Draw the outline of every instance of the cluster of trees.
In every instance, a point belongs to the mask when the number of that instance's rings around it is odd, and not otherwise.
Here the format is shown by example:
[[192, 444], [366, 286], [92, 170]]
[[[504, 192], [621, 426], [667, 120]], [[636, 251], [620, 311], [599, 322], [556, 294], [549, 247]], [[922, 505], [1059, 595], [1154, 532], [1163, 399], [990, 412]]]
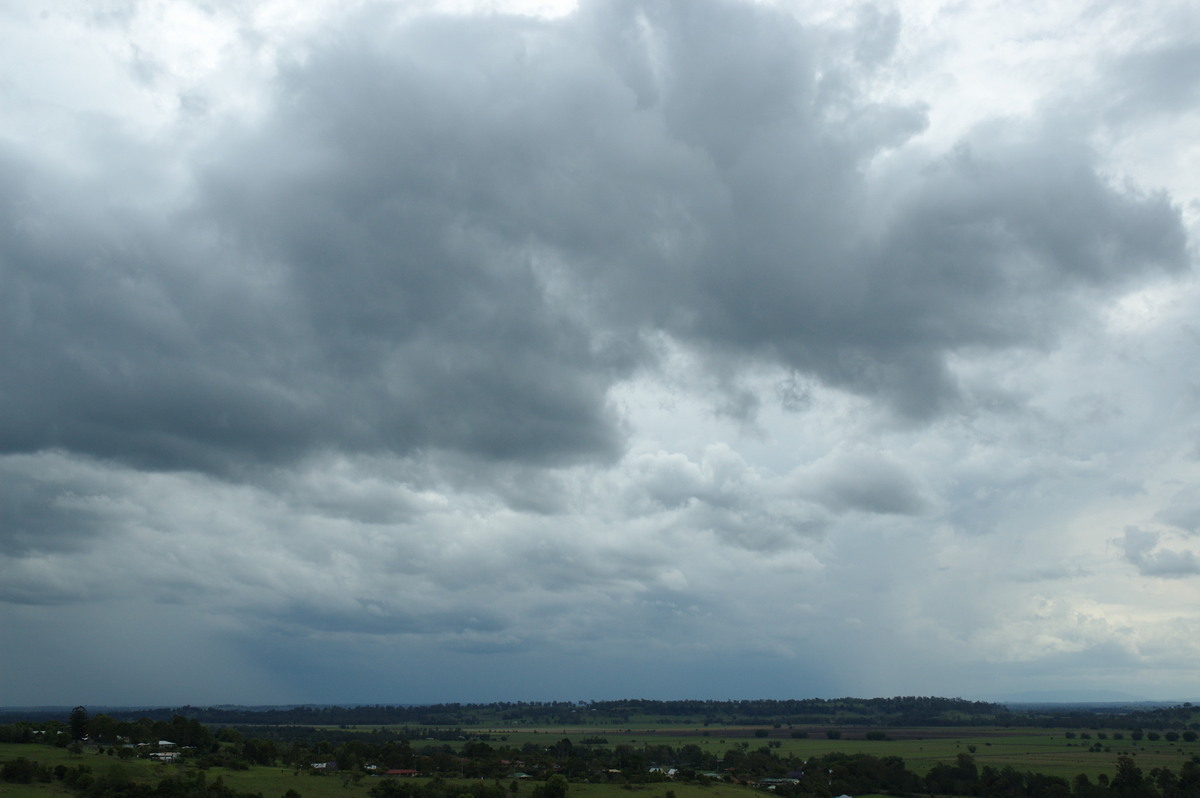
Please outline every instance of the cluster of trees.
[[82, 740], [107, 745], [122, 743], [155, 743], [161, 740], [169, 740], [179, 745], [201, 748], [210, 748], [214, 740], [212, 733], [198, 719], [175, 715], [168, 721], [145, 718], [118, 720], [107, 714], [89, 715], [85, 707], [76, 707], [71, 712], [66, 723], [54, 719], [38, 722], [27, 720], [0, 725], [0, 742], [17, 743], [45, 742], [62, 747]]
[[1080, 774], [1071, 782], [1061, 778], [1030, 772], [1020, 772], [1010, 766], [998, 769], [987, 766], [980, 769], [969, 755], [961, 754], [955, 765], [939, 764], [926, 775], [923, 786], [929, 791], [990, 798], [1024, 798], [1028, 796], [1044, 796], [1050, 798], [1193, 798], [1200, 795], [1200, 759], [1195, 758], [1183, 764], [1178, 774], [1168, 768], [1154, 768], [1147, 775], [1130, 756], [1118, 756], [1113, 778], [1103, 774], [1094, 782], [1085, 774]]
[[[515, 782], [511, 783], [509, 788], [505, 788], [498, 782], [474, 781], [464, 790], [461, 785], [452, 785], [439, 777], [424, 783], [416, 782], [410, 780], [384, 779], [370, 789], [369, 793], [372, 798], [512, 798], [520, 791]], [[545, 783], [537, 785], [532, 792], [532, 798], [566, 798], [569, 783], [562, 775], [554, 775], [547, 779]]]
[[997, 725], [1011, 726], [1016, 725], [1049, 728], [1097, 729], [1102, 727], [1117, 728], [1133, 731], [1178, 729], [1200, 731], [1200, 708], [1188, 702], [1178, 705], [1151, 709], [1131, 707], [1122, 705], [1098, 705], [1039, 707], [1026, 708], [1018, 712], [1007, 712], [997, 716]]
[[220, 777], [210, 781], [202, 770], [173, 775], [153, 784], [134, 779], [129, 771], [118, 765], [112, 765], [97, 773], [88, 763], [72, 766], [60, 765], [50, 768], [22, 756], [0, 764], [0, 781], [19, 784], [60, 783], [69, 789], [79, 798], [263, 798], [260, 794], [241, 793], [229, 788]]

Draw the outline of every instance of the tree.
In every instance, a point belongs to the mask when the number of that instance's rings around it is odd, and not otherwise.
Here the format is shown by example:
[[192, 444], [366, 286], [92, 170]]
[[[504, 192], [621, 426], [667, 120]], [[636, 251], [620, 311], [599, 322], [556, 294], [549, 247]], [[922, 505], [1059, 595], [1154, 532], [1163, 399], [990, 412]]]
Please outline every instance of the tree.
[[1145, 782], [1142, 770], [1137, 766], [1132, 758], [1127, 756], [1119, 756], [1117, 760], [1116, 773], [1111, 783], [1113, 793], [1120, 796], [1141, 796], [1145, 791]]
[[69, 722], [71, 740], [81, 740], [86, 738], [89, 715], [85, 707], [81, 706], [77, 706], [70, 711]]
[[534, 788], [534, 798], [565, 798], [568, 788], [568, 782], [561, 774], [554, 774], [542, 785]]
[[87, 722], [87, 734], [90, 740], [98, 742], [112, 743], [117, 739], [117, 725], [113, 718], [105, 714], [101, 713], [91, 717]]

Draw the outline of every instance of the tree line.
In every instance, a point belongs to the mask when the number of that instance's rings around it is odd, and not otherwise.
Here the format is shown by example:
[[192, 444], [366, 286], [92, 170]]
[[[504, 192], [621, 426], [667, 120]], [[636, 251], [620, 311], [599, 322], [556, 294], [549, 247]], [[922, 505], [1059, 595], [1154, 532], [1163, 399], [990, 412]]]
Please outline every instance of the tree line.
[[[928, 726], [1017, 726], [1083, 728], [1118, 723], [1126, 728], [1200, 730], [1200, 709], [1189, 704], [1151, 709], [1127, 706], [1085, 705], [1034, 706], [1015, 709], [997, 703], [928, 696], [900, 696], [888, 698], [856, 698], [776, 700], [646, 700], [455, 703], [423, 705], [286, 706], [276, 707], [184, 707], [140, 709], [105, 709], [105, 715], [121, 722], [171, 722], [178, 716], [213, 725], [342, 726], [409, 726], [413, 727], [618, 725], [638, 721], [708, 725], [747, 725], [754, 724], [867, 726], [872, 727]], [[53, 720], [62, 717], [59, 710], [0, 710], [0, 722]]]

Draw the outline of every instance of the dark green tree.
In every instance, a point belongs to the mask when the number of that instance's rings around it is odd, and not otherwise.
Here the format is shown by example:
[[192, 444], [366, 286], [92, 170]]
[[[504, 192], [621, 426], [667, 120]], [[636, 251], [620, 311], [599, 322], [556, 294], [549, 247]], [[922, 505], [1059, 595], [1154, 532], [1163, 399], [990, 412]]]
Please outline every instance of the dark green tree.
[[1119, 756], [1117, 760], [1116, 773], [1111, 783], [1112, 792], [1117, 795], [1132, 798], [1139, 798], [1147, 793], [1147, 784], [1142, 771], [1130, 756]]
[[556, 773], [548, 778], [544, 785], [540, 785], [533, 790], [534, 798], [565, 798], [568, 790], [568, 783], [565, 777]]
[[89, 715], [85, 707], [81, 706], [76, 706], [72, 710], [69, 716], [69, 723], [71, 738], [73, 740], [83, 740], [87, 735], [87, 731]]

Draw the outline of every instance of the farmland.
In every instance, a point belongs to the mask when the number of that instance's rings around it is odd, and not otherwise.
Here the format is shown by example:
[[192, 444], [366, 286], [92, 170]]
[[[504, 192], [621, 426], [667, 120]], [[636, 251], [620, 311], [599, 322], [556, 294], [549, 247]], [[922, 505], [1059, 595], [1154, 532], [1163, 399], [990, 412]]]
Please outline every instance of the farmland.
[[[270, 711], [184, 709], [121, 718], [103, 714], [71, 719], [79, 738], [60, 720], [28, 720], [2, 727], [0, 798], [130, 798], [132, 787], [114, 792], [114, 784], [141, 785], [146, 794], [199, 798], [462, 798], [560, 798], [569, 785], [571, 798], [599, 798], [636, 793], [647, 798], [728, 798], [763, 794], [764, 788], [789, 798], [889, 791], [893, 794], [1048, 795], [1082, 798], [1177, 798], [1200, 795], [1199, 717], [1191, 705], [1163, 709], [1015, 714], [996, 706], [963, 706], [952, 700], [888, 700], [884, 702], [715, 704], [654, 706], [660, 712], [631, 712], [628, 707], [553, 705], [417, 708], [301, 708]], [[170, 764], [149, 760], [156, 746], [171, 746], [158, 757], [179, 758]], [[915, 715], [930, 722], [924, 725], [898, 723]], [[347, 720], [402, 721], [387, 723], [351, 723]], [[837, 722], [811, 722], [822, 715]]]
[[[753, 749], [776, 742], [779, 747], [771, 749], [779, 756], [806, 759], [834, 752], [863, 753], [879, 757], [900, 756], [911, 770], [923, 775], [938, 763], [953, 763], [959, 754], [969, 753], [981, 768], [989, 765], [998, 769], [1008, 766], [1069, 778], [1083, 772], [1094, 778], [1104, 773], [1111, 774], [1117, 755], [1134, 756], [1144, 768], [1165, 767], [1177, 768], [1200, 753], [1200, 742], [1169, 742], [1164, 739], [1133, 741], [1123, 732], [1084, 732], [1086, 739], [1073, 730], [1029, 728], [955, 728], [927, 727], [887, 729], [885, 740], [866, 739], [862, 729], [811, 727], [799, 730], [746, 727], [708, 728], [704, 729], [658, 728], [604, 730], [602, 734], [608, 745], [684, 747], [697, 744], [703, 751], [719, 756], [742, 743]], [[576, 727], [568, 728], [510, 731], [487, 728], [461, 730], [470, 736], [485, 735], [500, 738], [509, 746], [541, 745], [564, 738], [575, 741], [596, 736], [596, 728]], [[826, 736], [831, 729], [838, 735], [835, 740]], [[806, 737], [791, 737], [797, 731]]]

